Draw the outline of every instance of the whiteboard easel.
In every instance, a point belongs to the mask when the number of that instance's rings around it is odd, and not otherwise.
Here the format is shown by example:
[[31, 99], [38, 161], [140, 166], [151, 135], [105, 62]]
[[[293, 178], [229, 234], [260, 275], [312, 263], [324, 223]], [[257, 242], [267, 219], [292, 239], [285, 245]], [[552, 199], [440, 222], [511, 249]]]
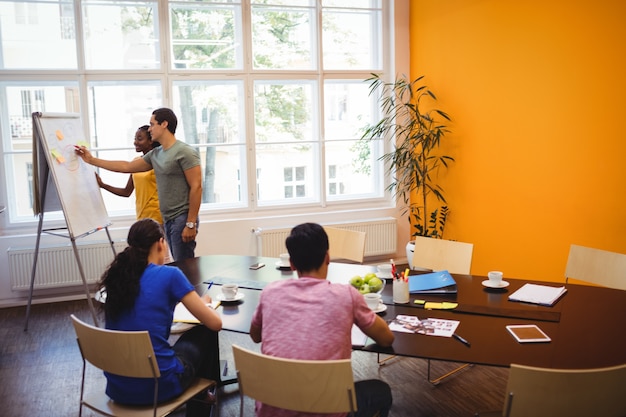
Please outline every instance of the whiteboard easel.
[[[42, 232], [70, 239], [90, 310], [93, 316], [94, 324], [98, 327], [98, 321], [75, 240], [105, 229], [114, 257], [116, 253], [108, 228], [111, 224], [92, 168], [83, 162], [74, 152], [74, 146], [86, 144], [82, 134], [82, 126], [79, 114], [44, 113], [32, 113], [33, 129], [33, 174], [35, 200], [34, 211], [39, 216], [39, 220], [24, 331], [27, 331], [33, 293], [41, 236]], [[66, 226], [65, 228], [44, 229], [43, 224], [45, 211], [63, 210]]]

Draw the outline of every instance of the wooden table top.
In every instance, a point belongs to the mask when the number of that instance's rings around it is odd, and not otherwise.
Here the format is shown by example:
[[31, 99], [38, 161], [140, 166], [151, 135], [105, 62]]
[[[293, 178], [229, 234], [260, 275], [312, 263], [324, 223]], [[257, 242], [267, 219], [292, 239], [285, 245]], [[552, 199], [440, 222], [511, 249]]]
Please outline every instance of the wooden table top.
[[[461, 321], [456, 332], [470, 342], [470, 348], [453, 338], [395, 332], [396, 340], [391, 348], [383, 348], [375, 344], [366, 346], [363, 350], [407, 356], [499, 366], [508, 366], [512, 363], [555, 368], [590, 368], [610, 366], [626, 363], [626, 335], [623, 331], [626, 314], [626, 291], [599, 287], [572, 284], [542, 283], [553, 286], [565, 285], [568, 291], [554, 306], [550, 307], [508, 301], [508, 296], [529, 280], [507, 279], [510, 284], [506, 289], [494, 290], [483, 287], [481, 283], [486, 277], [466, 275], [454, 275], [458, 290], [456, 295], [412, 295], [410, 304], [395, 304], [392, 300], [392, 284], [388, 282], [383, 292], [383, 302], [389, 307], [380, 315], [388, 321], [399, 314], [414, 315], [420, 318], [439, 318]], [[240, 302], [222, 304], [221, 312], [225, 329], [245, 333], [249, 331], [251, 318], [259, 299], [260, 291], [267, 283], [277, 280], [298, 278], [295, 272], [276, 268], [277, 259], [252, 256], [222, 255], [210, 255], [176, 263], [200, 292], [205, 292], [208, 282], [213, 281], [215, 285], [208, 291], [213, 297], [220, 293], [219, 285], [224, 282], [237, 282], [244, 297]], [[553, 340], [548, 343], [518, 343], [504, 327], [511, 324], [536, 324]], [[347, 283], [350, 277], [377, 270], [374, 266], [330, 263], [328, 277], [329, 281]], [[425, 310], [416, 306], [412, 301], [417, 298], [432, 301], [452, 301], [459, 304], [455, 310]], [[262, 261], [266, 266], [258, 270], [250, 270], [249, 265]]]

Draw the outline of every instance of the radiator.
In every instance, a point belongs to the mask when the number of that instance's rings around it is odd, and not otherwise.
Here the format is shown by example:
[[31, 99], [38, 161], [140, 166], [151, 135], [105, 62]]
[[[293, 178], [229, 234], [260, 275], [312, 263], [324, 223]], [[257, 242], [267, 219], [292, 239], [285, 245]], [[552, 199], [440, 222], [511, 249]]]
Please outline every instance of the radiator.
[[[65, 287], [83, 284], [74, 252], [71, 245], [58, 247], [40, 248], [38, 257], [34, 288], [39, 289]], [[109, 242], [105, 243], [77, 245], [79, 255], [85, 276], [88, 284], [97, 282], [114, 256]], [[29, 290], [33, 265], [35, 248], [16, 249], [8, 248], [8, 259], [12, 290]], [[127, 246], [126, 242], [114, 242], [115, 252], [120, 252]]]
[[[374, 219], [366, 221], [332, 224], [324, 224], [327, 226], [357, 231], [366, 232], [365, 256], [378, 256], [396, 253], [397, 233], [396, 218], [385, 218], [383, 219]], [[258, 254], [261, 256], [277, 257], [282, 253], [286, 253], [285, 240], [289, 234], [291, 227], [284, 228], [266, 229], [256, 228], [251, 231], [257, 235]]]

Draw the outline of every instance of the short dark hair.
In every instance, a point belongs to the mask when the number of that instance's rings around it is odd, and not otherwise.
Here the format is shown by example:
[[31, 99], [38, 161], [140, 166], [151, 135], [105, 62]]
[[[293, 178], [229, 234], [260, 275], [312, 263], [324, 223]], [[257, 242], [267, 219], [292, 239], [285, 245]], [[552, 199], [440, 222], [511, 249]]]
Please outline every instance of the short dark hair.
[[318, 269], [322, 266], [329, 248], [328, 237], [324, 229], [321, 225], [314, 223], [304, 223], [294, 227], [286, 239], [286, 246], [289, 253], [291, 262], [297, 271], [310, 271]]
[[171, 109], [167, 108], [158, 108], [151, 113], [154, 115], [156, 121], [160, 124], [165, 121], [169, 122], [167, 128], [172, 134], [175, 134], [177, 126], [177, 117]]

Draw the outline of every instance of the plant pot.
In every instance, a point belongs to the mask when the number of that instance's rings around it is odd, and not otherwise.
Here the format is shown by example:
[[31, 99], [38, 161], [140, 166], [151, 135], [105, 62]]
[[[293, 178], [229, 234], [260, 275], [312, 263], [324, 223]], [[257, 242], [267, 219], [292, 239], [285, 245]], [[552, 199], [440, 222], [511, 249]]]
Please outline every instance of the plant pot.
[[413, 257], [415, 249], [415, 241], [409, 241], [406, 246], [407, 262], [408, 264], [410, 269], [416, 271], [431, 271], [430, 269], [421, 267], [414, 265], [413, 264]]
[[413, 256], [415, 248], [415, 242], [413, 241], [409, 241], [406, 246], [407, 263], [408, 263], [410, 269], [413, 270], [414, 268], [413, 263], [412, 265], [413, 260]]

